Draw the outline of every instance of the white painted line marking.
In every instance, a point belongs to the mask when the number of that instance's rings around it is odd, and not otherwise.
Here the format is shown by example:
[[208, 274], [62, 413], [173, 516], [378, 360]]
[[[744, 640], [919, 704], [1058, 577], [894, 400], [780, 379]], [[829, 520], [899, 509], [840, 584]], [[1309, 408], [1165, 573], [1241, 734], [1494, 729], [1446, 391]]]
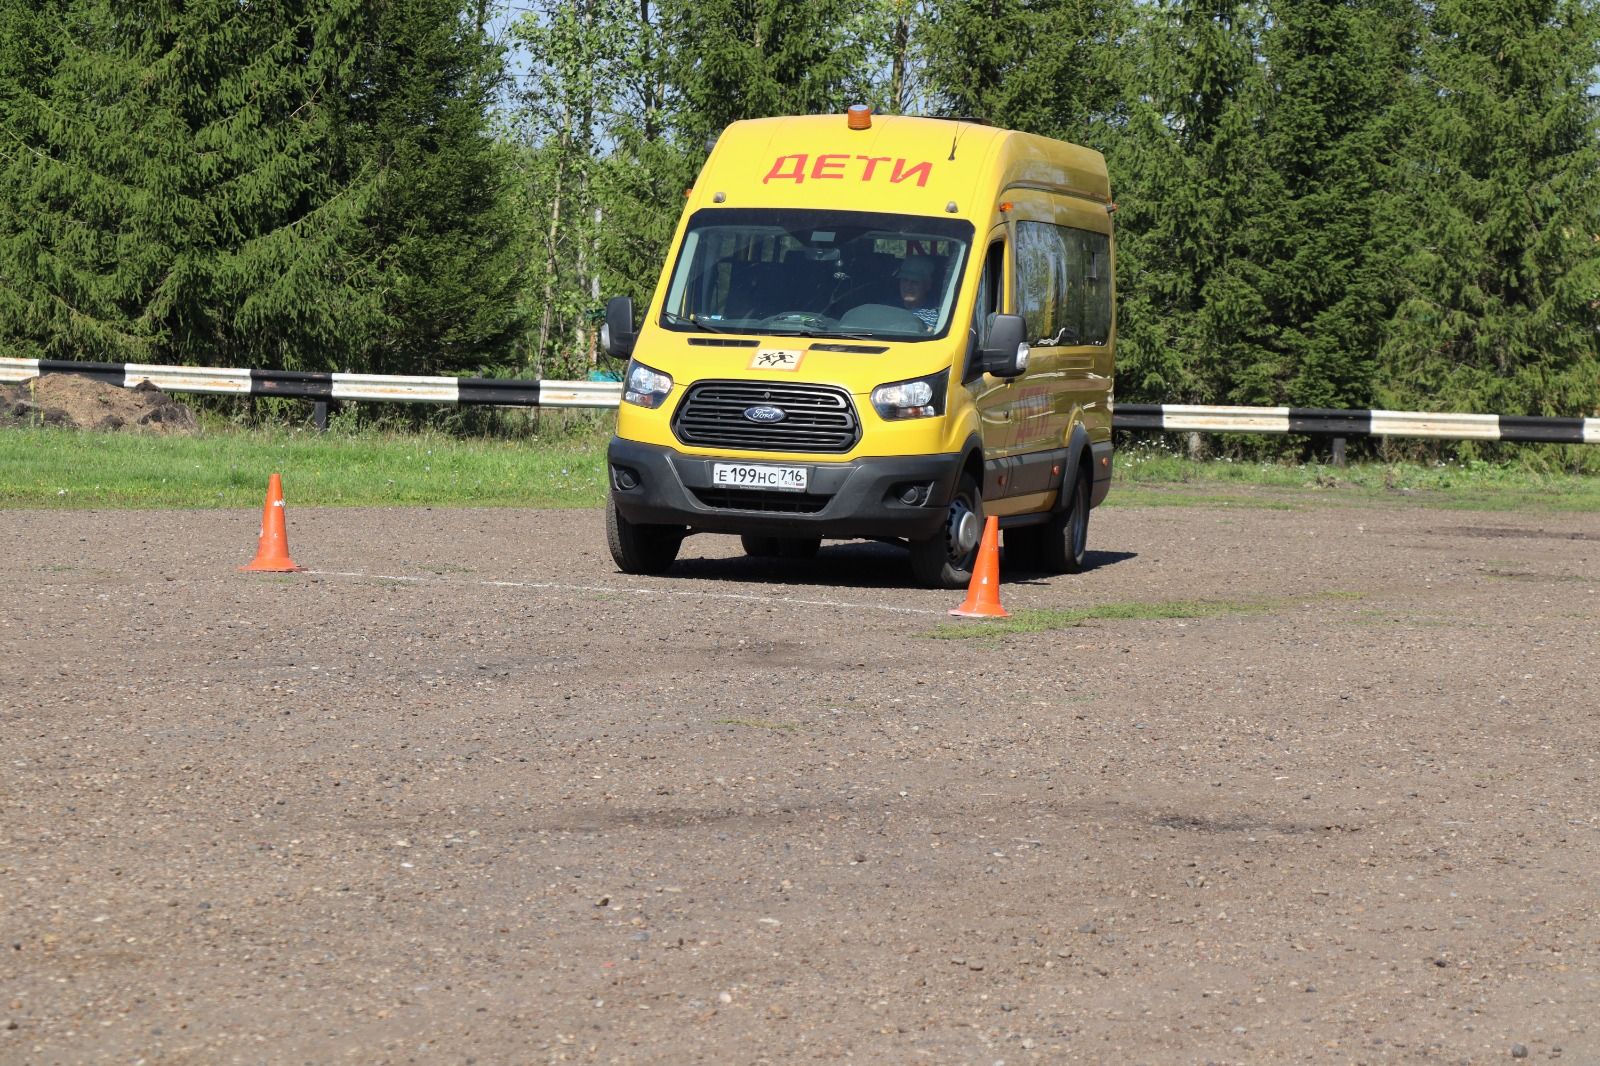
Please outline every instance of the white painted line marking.
[[709, 592], [676, 589], [626, 588], [569, 584], [564, 583], [496, 580], [460, 581], [434, 576], [371, 574], [363, 572], [340, 572], [309, 570], [311, 576], [359, 578], [417, 583], [469, 584], [505, 588], [523, 588], [535, 590], [590, 592], [618, 595], [658, 595], [752, 603], [756, 604], [860, 610], [872, 610], [903, 614], [944, 615], [946, 611], [900, 606], [747, 594]]

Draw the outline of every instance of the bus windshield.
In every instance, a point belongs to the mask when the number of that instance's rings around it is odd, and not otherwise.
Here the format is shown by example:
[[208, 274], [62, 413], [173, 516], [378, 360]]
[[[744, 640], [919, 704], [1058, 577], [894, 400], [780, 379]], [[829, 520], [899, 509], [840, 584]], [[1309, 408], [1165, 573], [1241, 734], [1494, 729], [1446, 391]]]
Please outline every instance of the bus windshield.
[[966, 221], [933, 217], [828, 210], [711, 208], [692, 216], [668, 285], [660, 325], [669, 330], [917, 341], [946, 335], [974, 228]]

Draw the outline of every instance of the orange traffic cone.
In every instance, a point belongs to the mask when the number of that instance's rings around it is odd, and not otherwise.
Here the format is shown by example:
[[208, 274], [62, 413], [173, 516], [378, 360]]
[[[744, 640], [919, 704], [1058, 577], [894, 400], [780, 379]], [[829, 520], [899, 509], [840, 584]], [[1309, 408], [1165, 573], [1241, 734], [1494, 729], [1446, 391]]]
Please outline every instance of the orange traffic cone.
[[965, 617], [1009, 617], [1001, 605], [998, 590], [999, 582], [999, 533], [997, 516], [989, 516], [986, 521], [966, 599], [959, 607], [948, 611], [951, 615]]
[[251, 564], [238, 568], [243, 571], [274, 572], [297, 572], [306, 569], [295, 564], [288, 554], [284, 501], [280, 475], [274, 472], [269, 478], [266, 500], [264, 506], [257, 554]]

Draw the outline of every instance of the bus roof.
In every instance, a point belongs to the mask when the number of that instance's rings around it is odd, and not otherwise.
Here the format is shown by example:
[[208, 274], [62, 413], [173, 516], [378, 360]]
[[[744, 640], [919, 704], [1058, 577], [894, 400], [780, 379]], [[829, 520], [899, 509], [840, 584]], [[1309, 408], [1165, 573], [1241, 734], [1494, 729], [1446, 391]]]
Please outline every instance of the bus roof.
[[839, 208], [843, 203], [858, 209], [987, 218], [1008, 188], [1032, 188], [1109, 204], [1110, 188], [1103, 156], [1093, 149], [968, 121], [898, 116], [872, 116], [870, 128], [851, 129], [845, 114], [744, 120], [730, 124], [719, 138], [691, 195], [691, 207], [711, 205]]

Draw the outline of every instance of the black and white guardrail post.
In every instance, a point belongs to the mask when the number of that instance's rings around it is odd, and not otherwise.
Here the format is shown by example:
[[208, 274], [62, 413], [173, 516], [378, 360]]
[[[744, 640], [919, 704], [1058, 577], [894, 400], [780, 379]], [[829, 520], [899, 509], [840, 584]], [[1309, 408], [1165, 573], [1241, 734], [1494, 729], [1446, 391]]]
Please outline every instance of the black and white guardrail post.
[[[412, 377], [316, 372], [113, 364], [0, 357], [0, 383], [15, 383], [43, 374], [70, 373], [129, 388], [147, 381], [165, 391], [295, 398], [323, 401], [413, 402], [541, 408], [615, 408], [620, 401], [621, 383], [601, 381], [540, 381], [461, 377]], [[1600, 418], [1557, 418], [1479, 414], [1181, 405], [1117, 404], [1112, 425], [1119, 430], [1293, 434], [1335, 438], [1390, 437], [1574, 444], [1600, 444]]]

